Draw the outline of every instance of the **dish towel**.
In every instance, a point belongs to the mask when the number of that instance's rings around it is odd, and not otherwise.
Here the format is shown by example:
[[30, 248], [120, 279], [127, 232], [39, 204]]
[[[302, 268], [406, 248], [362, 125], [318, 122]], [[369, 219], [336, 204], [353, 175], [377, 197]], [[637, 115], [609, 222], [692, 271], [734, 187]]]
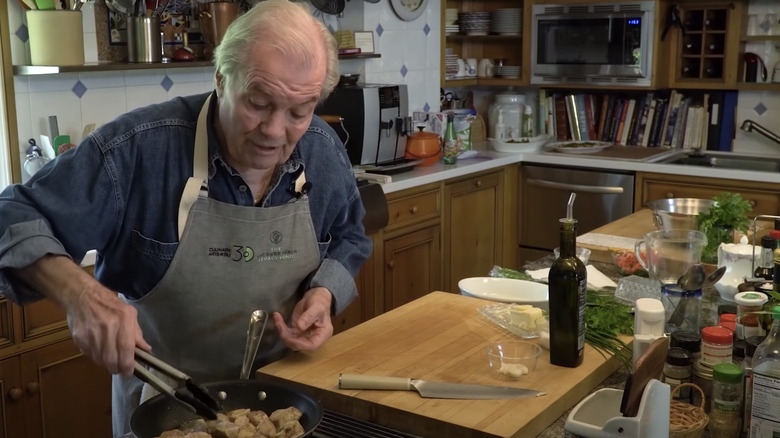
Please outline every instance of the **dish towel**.
[[[589, 287], [597, 290], [609, 287], [616, 288], [617, 284], [604, 274], [598, 270], [594, 265], [586, 265], [588, 283]], [[545, 268], [541, 269], [526, 272], [535, 280], [540, 281], [547, 281], [549, 270], [549, 268]]]

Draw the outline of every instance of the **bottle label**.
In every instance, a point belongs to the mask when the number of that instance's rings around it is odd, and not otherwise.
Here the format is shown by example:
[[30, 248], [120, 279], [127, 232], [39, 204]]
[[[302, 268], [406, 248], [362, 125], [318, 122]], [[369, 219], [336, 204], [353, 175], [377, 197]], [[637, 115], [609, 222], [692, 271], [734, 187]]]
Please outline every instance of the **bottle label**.
[[578, 349], [581, 353], [584, 349], [585, 341], [585, 332], [586, 328], [585, 317], [585, 313], [587, 294], [587, 279], [583, 278], [580, 282], [578, 286], [579, 296], [578, 298], [579, 314]]
[[713, 409], [722, 412], [735, 413], [740, 411], [741, 400], [732, 401], [717, 399], [713, 399]]
[[[750, 420], [751, 428], [751, 438], [774, 437], [780, 436], [780, 418], [777, 414], [780, 410], [780, 377], [775, 377], [771, 375], [761, 373], [761, 366], [759, 365], [753, 372], [753, 383], [751, 416]], [[767, 365], [767, 371], [771, 372], [769, 367], [773, 364], [768, 362], [761, 365]], [[777, 372], [773, 373], [780, 376]]]

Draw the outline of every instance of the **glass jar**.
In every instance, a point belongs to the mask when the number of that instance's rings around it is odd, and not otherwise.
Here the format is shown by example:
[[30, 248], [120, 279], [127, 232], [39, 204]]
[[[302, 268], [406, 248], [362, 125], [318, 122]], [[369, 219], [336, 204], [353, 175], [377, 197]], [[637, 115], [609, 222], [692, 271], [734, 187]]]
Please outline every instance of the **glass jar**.
[[525, 96], [511, 90], [502, 93], [496, 94], [494, 103], [489, 107], [488, 114], [489, 130], [488, 137], [499, 139], [517, 139], [521, 137], [523, 116], [525, 112], [526, 100]]
[[[706, 413], [710, 412], [712, 389], [712, 367], [700, 359], [698, 359], [693, 361], [692, 370], [692, 379], [694, 384], [701, 388], [702, 392], [696, 391], [691, 391], [691, 404], [695, 406], [703, 406]], [[704, 397], [703, 404], [702, 401], [702, 394], [703, 392]]]
[[[672, 347], [667, 352], [666, 361], [664, 365], [661, 381], [670, 385], [672, 389], [681, 384], [692, 382], [692, 361], [690, 352], [683, 348], [677, 347]], [[690, 388], [686, 386], [682, 388], [674, 394], [674, 399], [689, 403], [690, 401]]]
[[701, 356], [701, 360], [708, 365], [713, 366], [719, 363], [727, 362], [731, 362], [732, 358], [733, 338], [733, 332], [727, 328], [719, 326], [709, 326], [702, 328], [701, 334], [702, 338]]
[[694, 331], [699, 329], [700, 325], [702, 309], [702, 294], [701, 290], [689, 291], [683, 291], [678, 284], [666, 284], [661, 287], [662, 297], [661, 301], [664, 307], [666, 320], [665, 329], [667, 333], [673, 333], [679, 330], [687, 330]]
[[729, 362], [714, 365], [713, 370], [712, 401], [710, 413], [709, 431], [711, 438], [731, 438], [738, 437], [741, 429], [742, 404], [743, 392], [743, 370], [739, 365]]
[[721, 315], [720, 314], [718, 325], [725, 327], [732, 331], [732, 332], [736, 337], [737, 325], [736, 320], [738, 316], [734, 313], [726, 313]]
[[759, 315], [751, 312], [761, 311], [763, 305], [767, 302], [768, 298], [765, 294], [758, 292], [748, 291], [735, 294], [735, 301], [737, 304], [737, 319], [736, 323], [737, 335], [737, 339], [745, 339], [754, 336], [764, 335], [765, 333], [759, 322]]
[[679, 347], [688, 351], [691, 355], [692, 361], [695, 361], [700, 358], [701, 344], [701, 337], [699, 331], [683, 330], [679, 330], [671, 334], [670, 347]]

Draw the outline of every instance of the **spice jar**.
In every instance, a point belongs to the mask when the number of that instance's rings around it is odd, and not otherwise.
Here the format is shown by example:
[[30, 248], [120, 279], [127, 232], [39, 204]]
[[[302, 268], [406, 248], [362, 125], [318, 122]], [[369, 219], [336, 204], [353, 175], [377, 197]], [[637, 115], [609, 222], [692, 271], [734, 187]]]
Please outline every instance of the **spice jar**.
[[731, 362], [732, 358], [733, 338], [733, 332], [727, 328], [719, 326], [709, 326], [703, 328], [701, 334], [702, 338], [701, 355], [701, 360], [705, 363], [711, 366], [724, 362]]
[[737, 328], [736, 323], [737, 315], [734, 313], [725, 313], [719, 316], [719, 325], [727, 328], [732, 331], [733, 334], [736, 335]]
[[691, 355], [692, 362], [700, 358], [701, 342], [701, 337], [699, 331], [679, 330], [671, 334], [670, 347], [679, 347], [688, 351]]
[[[690, 352], [682, 348], [674, 347], [667, 351], [666, 361], [664, 365], [661, 381], [668, 384], [673, 388], [681, 384], [692, 382], [692, 361]], [[690, 401], [690, 388], [686, 386], [678, 391], [674, 394], [674, 399], [689, 403]]]
[[759, 315], [753, 312], [761, 311], [762, 307], [768, 298], [765, 294], [758, 292], [740, 292], [735, 295], [735, 301], [737, 304], [737, 319], [736, 323], [737, 335], [737, 339], [745, 339], [754, 336], [764, 335], [765, 333], [759, 322]]
[[710, 413], [709, 431], [711, 438], [731, 438], [738, 437], [741, 427], [743, 388], [742, 380], [743, 372], [739, 365], [729, 362], [716, 364], [713, 368], [712, 402]]
[[[695, 406], [699, 406], [703, 405], [706, 413], [709, 413], [710, 410], [712, 390], [712, 367], [704, 362], [699, 358], [692, 363], [693, 373], [692, 379], [694, 384], [701, 388], [702, 392], [696, 391], [691, 391], [691, 404]], [[702, 404], [702, 393], [704, 396], [704, 400]]]

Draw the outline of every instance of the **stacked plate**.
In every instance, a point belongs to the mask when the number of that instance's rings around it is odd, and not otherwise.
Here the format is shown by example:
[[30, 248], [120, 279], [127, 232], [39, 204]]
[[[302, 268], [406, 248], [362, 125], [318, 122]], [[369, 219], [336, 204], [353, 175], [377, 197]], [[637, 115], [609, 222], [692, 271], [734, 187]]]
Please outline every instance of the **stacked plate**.
[[458, 20], [460, 32], [469, 35], [487, 35], [490, 29], [490, 25], [491, 21], [490, 16], [491, 12], [458, 12]]
[[491, 17], [490, 32], [495, 34], [504, 35], [520, 35], [522, 24], [522, 10], [519, 8], [503, 8], [491, 12]]
[[455, 54], [449, 53], [445, 55], [445, 76], [449, 78], [454, 77], [457, 75], [459, 69], [458, 64], [459, 57]]
[[513, 79], [518, 79], [520, 76], [520, 72], [521, 66], [497, 66], [495, 70], [496, 76], [504, 78]]
[[457, 24], [449, 24], [445, 25], [445, 33], [446, 35], [455, 34], [460, 32], [460, 26]]
[[447, 8], [445, 11], [445, 25], [451, 25], [455, 23], [457, 21], [458, 17], [458, 9], [456, 8]]

